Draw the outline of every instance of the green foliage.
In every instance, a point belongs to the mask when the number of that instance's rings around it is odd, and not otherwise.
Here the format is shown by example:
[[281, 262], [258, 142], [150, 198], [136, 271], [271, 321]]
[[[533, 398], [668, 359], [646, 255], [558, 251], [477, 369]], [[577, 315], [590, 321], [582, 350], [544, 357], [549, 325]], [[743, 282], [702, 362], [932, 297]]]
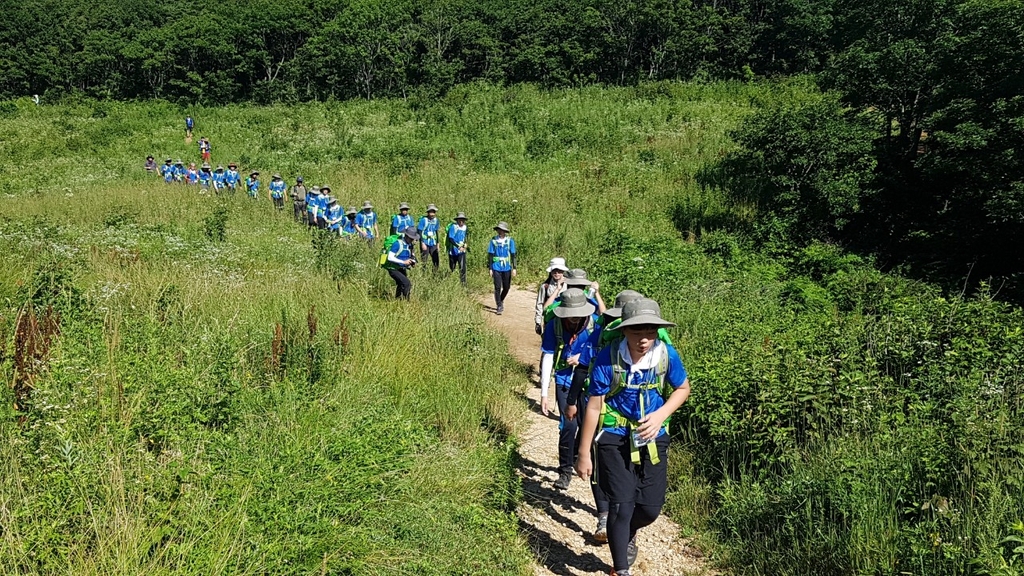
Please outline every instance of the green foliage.
[[208, 216], [203, 221], [203, 232], [208, 239], [215, 242], [223, 242], [226, 237], [228, 214], [228, 208], [223, 204], [218, 204]]

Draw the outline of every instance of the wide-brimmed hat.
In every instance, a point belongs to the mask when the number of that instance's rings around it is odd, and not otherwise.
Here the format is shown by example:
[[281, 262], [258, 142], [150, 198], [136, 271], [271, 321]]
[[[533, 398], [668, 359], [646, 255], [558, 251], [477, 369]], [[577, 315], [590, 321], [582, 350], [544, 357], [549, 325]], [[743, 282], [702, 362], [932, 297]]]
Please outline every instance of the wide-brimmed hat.
[[590, 316], [595, 312], [595, 306], [589, 302], [586, 296], [582, 290], [577, 288], [571, 288], [566, 290], [562, 293], [560, 298], [561, 302], [554, 310], [554, 314], [560, 318], [578, 318]]
[[216, 171], [223, 171], [225, 167], [218, 165], [216, 169]]
[[668, 327], [675, 326], [675, 324], [661, 318], [660, 307], [656, 301], [646, 298], [643, 298], [625, 303], [622, 309], [622, 321], [619, 325], [619, 329], [637, 326], [645, 326]]
[[582, 269], [572, 269], [565, 273], [564, 279], [567, 285], [570, 286], [585, 287], [590, 286], [591, 282], [587, 277], [586, 271]]
[[255, 170], [253, 170], [250, 174], [250, 176], [255, 176], [260, 174], [260, 172]]
[[282, 179], [281, 175], [279, 173], [275, 173], [274, 175], [273, 173], [272, 179]]
[[622, 308], [626, 303], [644, 298], [642, 294], [636, 291], [630, 290], [624, 290], [615, 296], [614, 307], [605, 310], [604, 314], [614, 318], [619, 318], [622, 314]]
[[364, 201], [364, 203], [362, 207], [362, 209], [371, 209], [373, 208], [372, 203], [368, 200], [366, 201]]
[[436, 212], [438, 211], [437, 207], [433, 204], [428, 204], [426, 208], [426, 212], [428, 212], [432, 211]]
[[183, 165], [183, 161], [181, 159], [177, 159], [175, 163], [177, 165]]
[[339, 203], [337, 199], [333, 197], [329, 197], [328, 202], [328, 204], [332, 204], [331, 205]]
[[496, 231], [504, 231], [507, 233], [510, 231], [507, 223], [503, 221], [500, 221], [493, 229]]
[[469, 220], [463, 212], [458, 212], [454, 218], [453, 220]]
[[408, 226], [403, 230], [403, 234], [408, 238], [412, 240], [417, 240], [420, 238], [420, 234], [416, 227], [412, 226]]
[[320, 192], [320, 188], [317, 186], [312, 186], [309, 191], [313, 194], [319, 194]]
[[358, 213], [358, 212], [355, 206], [350, 206], [346, 212], [346, 215], [354, 215]]
[[234, 162], [230, 162], [228, 165], [229, 168], [237, 168], [237, 164]]
[[321, 192], [322, 191], [330, 191], [331, 189], [329, 185], [324, 185], [320, 187]]
[[546, 270], [549, 274], [550, 273], [555, 270], [559, 270], [563, 272], [569, 271], [566, 265], [564, 258], [556, 257], [550, 260], [549, 265]]
[[207, 170], [211, 169], [211, 168], [210, 164], [206, 163], [203, 163], [201, 167], [202, 169]]
[[398, 208], [400, 211], [403, 210], [409, 210], [410, 206], [405, 202], [401, 202]]
[[165, 163], [170, 163], [172, 162], [172, 158], [168, 157], [167, 159], [166, 157]]

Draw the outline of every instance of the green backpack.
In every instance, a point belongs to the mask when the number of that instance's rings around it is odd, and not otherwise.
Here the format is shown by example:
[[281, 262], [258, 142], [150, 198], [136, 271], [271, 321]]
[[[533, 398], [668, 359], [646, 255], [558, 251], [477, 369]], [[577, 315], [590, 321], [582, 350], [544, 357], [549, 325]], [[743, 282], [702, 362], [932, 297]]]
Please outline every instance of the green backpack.
[[388, 268], [388, 253], [392, 245], [401, 238], [402, 234], [392, 234], [385, 239], [378, 261], [379, 267], [384, 268]]

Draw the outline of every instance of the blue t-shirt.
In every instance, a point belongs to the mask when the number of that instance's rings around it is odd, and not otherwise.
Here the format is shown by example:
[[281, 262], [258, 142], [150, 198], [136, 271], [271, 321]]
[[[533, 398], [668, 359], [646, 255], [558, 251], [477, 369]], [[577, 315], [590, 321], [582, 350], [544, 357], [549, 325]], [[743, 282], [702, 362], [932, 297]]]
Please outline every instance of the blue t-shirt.
[[[325, 219], [329, 222], [336, 220], [342, 215], [342, 208], [336, 204], [335, 205], [327, 207], [325, 211]], [[341, 224], [340, 219], [336, 222], [329, 224], [328, 228], [333, 231], [337, 231]]]
[[356, 218], [356, 224], [366, 232], [366, 237], [370, 239], [374, 238], [373, 226], [377, 221], [377, 215], [373, 212], [368, 213], [364, 212], [358, 212]]
[[259, 189], [260, 183], [259, 179], [249, 178], [246, 181], [246, 188], [248, 192], [251, 196], [256, 196]]
[[392, 234], [400, 234], [408, 227], [413, 225], [413, 221], [411, 215], [405, 215], [397, 214], [392, 216], [391, 227]]
[[161, 173], [165, 181], [165, 182], [169, 183], [173, 181], [175, 170], [173, 166], [174, 165], [166, 164], [161, 167]]
[[224, 188], [226, 180], [226, 175], [222, 172], [214, 172], [212, 177], [212, 181], [215, 188], [220, 189]]
[[499, 272], [512, 271], [511, 255], [516, 253], [516, 246], [514, 240], [508, 236], [502, 239], [495, 235], [489, 243], [488, 252], [491, 264], [491, 269]]
[[342, 223], [341, 231], [341, 235], [346, 236], [353, 236], [357, 234], [357, 231], [355, 225], [355, 220], [351, 219], [346, 216]]
[[240, 179], [240, 175], [238, 171], [231, 170], [229, 169], [225, 174], [225, 180], [228, 185], [232, 187], [236, 186]]
[[[389, 253], [398, 259], [404, 261], [409, 259], [412, 257], [411, 246], [402, 239], [401, 238], [393, 242], [389, 250]], [[399, 265], [392, 262], [388, 261], [385, 267], [392, 268], [406, 268], [406, 265]]]
[[421, 234], [422, 241], [426, 246], [431, 247], [438, 245], [438, 234], [440, 226], [438, 218], [428, 219], [425, 215], [418, 220], [417, 228]]
[[[628, 374], [628, 384], [611, 398], [605, 398], [605, 402], [614, 410], [631, 421], [636, 421], [660, 408], [666, 403], [659, 390], [655, 389], [640, 390], [638, 384], [657, 382], [657, 367]], [[590, 396], [604, 396], [611, 390], [615, 376], [614, 367], [620, 363], [619, 341], [602, 349], [597, 354], [592, 367], [590, 379]], [[668, 357], [668, 363], [665, 381], [674, 388], [680, 388], [687, 379], [687, 373], [674, 347], [658, 340], [648, 353], [658, 353], [657, 348], [664, 347]], [[603, 428], [608, 433], [625, 436], [629, 433], [626, 427]], [[628, 360], [622, 363], [627, 368], [632, 365]], [[667, 434], [663, 426], [658, 436]], [[641, 414], [641, 396], [644, 409]]]
[[456, 223], [450, 223], [447, 229], [447, 234], [451, 247], [449, 250], [449, 255], [456, 256], [463, 252], [459, 252], [458, 245], [466, 243], [467, 227], [460, 228]]
[[278, 198], [282, 198], [287, 187], [286, 183], [282, 180], [272, 180], [268, 187], [272, 197], [276, 199]]
[[209, 186], [212, 179], [212, 174], [209, 172], [201, 170], [199, 173], [199, 181], [201, 185], [205, 186]]
[[[562, 339], [566, 343], [559, 358], [555, 358], [555, 367], [570, 357], [579, 354], [582, 360], [590, 345], [590, 339], [593, 323], [589, 322], [580, 333], [572, 334], [567, 330], [563, 330]], [[543, 354], [556, 354], [559, 343], [556, 332], [555, 323], [562, 320], [556, 317], [547, 323], [543, 333], [541, 348]], [[554, 371], [556, 386], [567, 388], [571, 385], [574, 367], [568, 366]]]

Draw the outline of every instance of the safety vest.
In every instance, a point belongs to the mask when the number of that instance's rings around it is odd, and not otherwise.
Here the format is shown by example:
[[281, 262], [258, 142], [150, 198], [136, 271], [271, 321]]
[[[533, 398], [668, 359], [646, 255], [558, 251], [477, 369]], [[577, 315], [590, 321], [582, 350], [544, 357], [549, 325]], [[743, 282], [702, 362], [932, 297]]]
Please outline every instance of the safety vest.
[[[624, 427], [631, 431], [639, 426], [639, 422], [628, 419], [609, 405], [608, 400], [616, 395], [629, 386], [630, 365], [626, 363], [619, 353], [622, 338], [612, 341], [610, 353], [616, 359], [613, 369], [611, 388], [604, 398], [600, 421], [603, 428], [611, 428]], [[632, 386], [639, 391], [638, 402], [640, 403], [641, 419], [646, 416], [646, 410], [644, 406], [644, 392], [656, 389], [665, 401], [675, 389], [665, 384], [669, 361], [668, 345], [663, 343], [656, 348], [661, 352], [655, 368], [655, 379], [650, 382], [642, 382]], [[660, 462], [655, 441], [646, 444], [652, 464], [656, 464]], [[631, 454], [631, 461], [635, 464], [640, 464], [640, 453], [630, 434]], [[670, 417], [663, 422], [662, 427], [668, 427]]]

